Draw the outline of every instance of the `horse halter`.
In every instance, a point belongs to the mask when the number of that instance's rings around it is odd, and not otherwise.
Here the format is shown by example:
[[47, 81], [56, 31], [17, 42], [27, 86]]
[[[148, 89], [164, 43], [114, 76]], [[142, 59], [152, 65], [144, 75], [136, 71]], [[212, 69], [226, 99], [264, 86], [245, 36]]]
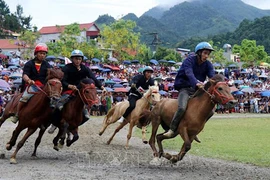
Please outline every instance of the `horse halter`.
[[82, 90], [82, 94], [79, 89], [78, 92], [78, 93], [80, 97], [84, 104], [86, 104], [90, 106], [92, 106], [92, 105], [97, 103], [98, 101], [98, 99], [97, 98], [93, 100], [94, 99], [88, 98], [85, 96], [85, 92], [88, 90], [92, 91], [97, 89], [96, 88], [95, 84], [91, 83], [92, 84], [87, 84], [86, 87], [85, 86]]
[[230, 100], [234, 100], [234, 98], [232, 97], [228, 97], [220, 93], [218, 90], [219, 85], [223, 85], [221, 84], [228, 86], [228, 83], [226, 82], [217, 82], [215, 86], [209, 90], [211, 91], [209, 92], [207, 91], [203, 88], [204, 91], [210, 96], [213, 103], [216, 103], [214, 102], [218, 103], [215, 99], [215, 97], [219, 97], [217, 98], [221, 99], [221, 104], [223, 104], [223, 105], [228, 103]]

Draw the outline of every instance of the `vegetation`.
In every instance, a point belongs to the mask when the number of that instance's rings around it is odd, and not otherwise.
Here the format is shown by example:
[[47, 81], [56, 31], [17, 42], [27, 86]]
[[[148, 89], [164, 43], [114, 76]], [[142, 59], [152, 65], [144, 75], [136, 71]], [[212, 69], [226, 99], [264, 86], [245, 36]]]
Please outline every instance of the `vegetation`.
[[[215, 158], [246, 163], [252, 164], [260, 166], [270, 167], [270, 156], [269, 152], [270, 144], [266, 142], [268, 142], [268, 137], [270, 125], [270, 118], [250, 118], [218, 119], [212, 118], [205, 126], [204, 130], [199, 134], [202, 143], [193, 142], [191, 150], [188, 153], [200, 156]], [[165, 149], [170, 149], [179, 152], [183, 142], [179, 136], [175, 138], [168, 140], [164, 140], [163, 143]], [[147, 137], [150, 137], [151, 133], [151, 125], [147, 132]], [[141, 135], [140, 130], [136, 130], [136, 135], [140, 137]], [[160, 127], [159, 132], [164, 132]]]

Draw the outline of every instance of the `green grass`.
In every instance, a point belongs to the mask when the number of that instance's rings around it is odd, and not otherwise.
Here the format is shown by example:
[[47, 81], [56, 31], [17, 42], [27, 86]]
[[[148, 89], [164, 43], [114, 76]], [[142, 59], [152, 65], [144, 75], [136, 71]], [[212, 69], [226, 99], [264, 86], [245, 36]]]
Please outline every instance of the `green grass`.
[[[207, 157], [222, 159], [239, 162], [253, 164], [259, 166], [270, 167], [270, 118], [262, 118], [258, 119], [254, 118], [220, 119], [216, 119], [212, 118], [205, 126], [204, 130], [198, 135], [202, 143], [193, 142], [191, 149], [188, 153], [200, 156]], [[169, 149], [177, 151], [179, 152], [183, 142], [179, 136], [175, 138], [170, 140], [164, 140], [163, 143], [165, 149]], [[149, 138], [151, 134], [151, 126], [149, 126], [147, 133], [147, 137]], [[141, 137], [141, 132], [137, 129], [136, 134], [137, 136]], [[159, 129], [159, 132], [163, 132], [163, 130]]]

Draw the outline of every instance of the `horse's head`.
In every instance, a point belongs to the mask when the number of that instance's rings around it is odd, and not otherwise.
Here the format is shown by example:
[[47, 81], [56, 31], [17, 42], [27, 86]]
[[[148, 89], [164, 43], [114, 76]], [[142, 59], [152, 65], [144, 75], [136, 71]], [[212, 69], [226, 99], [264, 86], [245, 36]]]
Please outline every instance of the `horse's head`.
[[145, 96], [148, 100], [149, 98], [149, 102], [154, 105], [158, 102], [160, 101], [160, 97], [159, 88], [157, 81], [155, 81], [155, 85], [151, 86], [149, 86], [149, 88], [144, 95], [144, 98]]
[[227, 82], [224, 79], [226, 78], [222, 75], [218, 74], [213, 77], [213, 78], [209, 80], [208, 85], [209, 86], [208, 91], [211, 94], [212, 98], [213, 101], [221, 104], [226, 105], [230, 107], [233, 107], [237, 102], [237, 100], [235, 100], [231, 93], [231, 91], [229, 87]]
[[48, 69], [47, 74], [46, 81], [47, 81], [44, 88], [44, 93], [45, 91], [47, 95], [50, 99], [50, 104], [52, 107], [57, 103], [61, 96], [62, 90], [62, 86], [61, 79], [63, 78], [64, 74], [61, 70], [57, 69]]
[[92, 79], [87, 78], [83, 80], [82, 80], [80, 85], [81, 85], [80, 89], [79, 94], [81, 98], [84, 103], [84, 104], [88, 104], [90, 107], [94, 104], [97, 103], [98, 99], [97, 101], [97, 92], [96, 88], [95, 83]]

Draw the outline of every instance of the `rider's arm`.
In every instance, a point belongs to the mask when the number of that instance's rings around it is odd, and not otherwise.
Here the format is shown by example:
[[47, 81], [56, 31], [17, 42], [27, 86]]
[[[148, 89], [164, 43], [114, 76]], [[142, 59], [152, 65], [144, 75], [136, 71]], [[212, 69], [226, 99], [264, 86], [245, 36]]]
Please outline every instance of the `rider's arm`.
[[191, 58], [187, 58], [182, 65], [183, 66], [184, 66], [186, 76], [187, 76], [191, 85], [195, 90], [196, 87], [196, 83], [197, 85], [198, 81], [195, 76], [193, 70], [193, 65], [192, 60]]
[[29, 77], [31, 72], [31, 63], [30, 65], [31, 61], [28, 62], [30, 63], [26, 63], [23, 69], [23, 76], [22, 77], [25, 82], [29, 84], [33, 84], [33, 80]]
[[207, 64], [208, 68], [207, 75], [208, 78], [212, 78], [215, 74], [214, 69], [212, 63], [208, 61]]
[[102, 85], [102, 84], [95, 76], [89, 68], [86, 68], [88, 72], [88, 78], [92, 78], [90, 79], [94, 80], [95, 84], [99, 89], [103, 90], [104, 88]]

